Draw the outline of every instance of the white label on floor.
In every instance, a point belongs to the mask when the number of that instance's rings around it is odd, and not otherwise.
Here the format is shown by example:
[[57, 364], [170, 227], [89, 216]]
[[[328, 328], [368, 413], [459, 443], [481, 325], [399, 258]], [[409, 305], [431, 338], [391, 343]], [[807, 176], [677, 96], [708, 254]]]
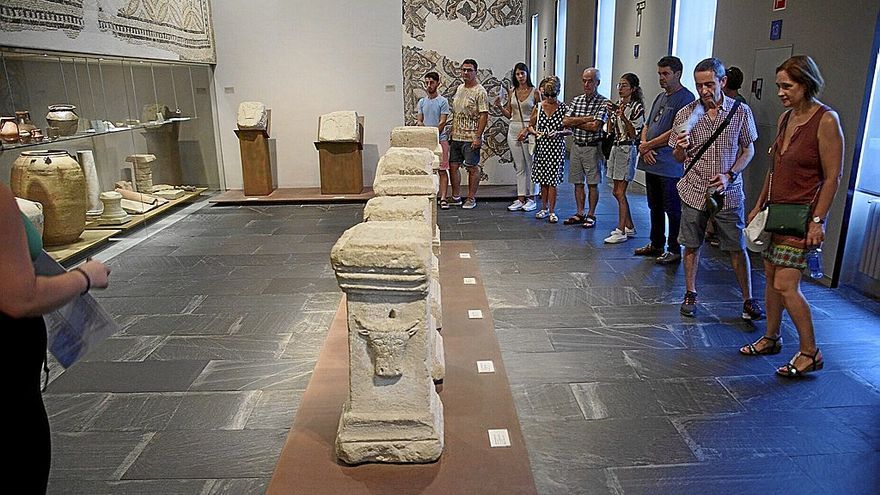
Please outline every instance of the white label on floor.
[[472, 277], [464, 277], [463, 280], [463, 284], [466, 285], [476, 285], [476, 279]]
[[508, 431], [507, 429], [489, 429], [488, 432], [490, 444], [490, 447], [510, 447], [510, 441]]
[[344, 196], [334, 196], [333, 199], [344, 199], [347, 197], [343, 195]]
[[482, 319], [483, 315], [481, 310], [468, 310], [468, 318], [471, 319]]
[[471, 254], [467, 252], [463, 252], [459, 253], [459, 258], [464, 259], [469, 259], [471, 258]]
[[493, 361], [489, 360], [483, 361], [477, 361], [478, 373], [494, 373], [495, 371], [494, 365]]

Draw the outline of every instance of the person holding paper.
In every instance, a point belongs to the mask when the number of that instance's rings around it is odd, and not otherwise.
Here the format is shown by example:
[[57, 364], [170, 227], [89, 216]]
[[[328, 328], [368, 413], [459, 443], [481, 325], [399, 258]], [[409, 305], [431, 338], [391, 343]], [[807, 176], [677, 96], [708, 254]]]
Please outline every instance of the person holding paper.
[[18, 460], [35, 474], [19, 478], [19, 483], [26, 483], [21, 491], [29, 493], [45, 493], [47, 484], [51, 458], [51, 445], [48, 418], [43, 404], [40, 385], [41, 368], [46, 366], [47, 334], [42, 315], [60, 307], [92, 288], [105, 288], [108, 284], [109, 267], [98, 261], [89, 261], [64, 274], [48, 277], [35, 275], [33, 261], [42, 253], [42, 243], [39, 234], [30, 222], [19, 210], [11, 190], [4, 184], [0, 184], [0, 237], [4, 244], [0, 256], [0, 323], [7, 346], [6, 369], [6, 383], [10, 385], [13, 407], [9, 408], [16, 417], [11, 423], [30, 439], [28, 449], [20, 449], [19, 455], [26, 451], [33, 457]]

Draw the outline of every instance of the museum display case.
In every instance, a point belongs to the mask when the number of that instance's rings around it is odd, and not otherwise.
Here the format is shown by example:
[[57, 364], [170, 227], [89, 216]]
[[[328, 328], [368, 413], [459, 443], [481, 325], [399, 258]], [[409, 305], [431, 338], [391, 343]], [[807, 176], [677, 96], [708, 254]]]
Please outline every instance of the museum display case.
[[[62, 260], [119, 232], [136, 226], [180, 203], [192, 199], [205, 191], [220, 190], [221, 184], [212, 95], [212, 67], [206, 64], [63, 53], [0, 47], [0, 179], [10, 185], [17, 196], [37, 202], [72, 194], [67, 189], [80, 182], [60, 178], [53, 180], [36, 180], [61, 164], [78, 163], [86, 177], [87, 211], [85, 228], [81, 236], [72, 242], [64, 236], [46, 243], [49, 253]], [[123, 191], [122, 207], [130, 213], [128, 220], [109, 222], [101, 215], [100, 193]], [[49, 225], [67, 220], [53, 217], [57, 208], [44, 209]]]

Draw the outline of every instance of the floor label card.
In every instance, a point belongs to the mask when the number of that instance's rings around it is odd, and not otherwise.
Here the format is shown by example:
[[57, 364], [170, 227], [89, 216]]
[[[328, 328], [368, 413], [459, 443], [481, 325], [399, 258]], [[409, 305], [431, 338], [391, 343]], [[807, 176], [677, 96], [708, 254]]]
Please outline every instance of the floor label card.
[[468, 310], [468, 318], [471, 319], [482, 319], [483, 315], [481, 310]]
[[472, 277], [464, 277], [463, 280], [463, 284], [466, 285], [476, 285], [476, 279]]
[[507, 429], [489, 429], [488, 432], [490, 443], [490, 447], [510, 447], [510, 441], [508, 431]]
[[469, 259], [471, 258], [471, 254], [466, 252], [463, 252], [459, 253], [459, 258], [464, 259]]
[[478, 373], [495, 373], [494, 363], [490, 359], [485, 361], [477, 361], [477, 365]]

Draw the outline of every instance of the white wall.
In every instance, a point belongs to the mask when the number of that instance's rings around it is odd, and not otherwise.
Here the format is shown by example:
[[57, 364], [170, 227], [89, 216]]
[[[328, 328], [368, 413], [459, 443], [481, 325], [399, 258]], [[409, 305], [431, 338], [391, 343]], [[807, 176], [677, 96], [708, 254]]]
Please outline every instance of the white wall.
[[[277, 142], [278, 187], [315, 187], [320, 185], [318, 155], [313, 144], [317, 137], [317, 120], [319, 115], [340, 110], [354, 110], [365, 117], [364, 182], [372, 185], [376, 163], [388, 146], [390, 129], [403, 123], [401, 56], [401, 3], [397, 1], [369, 2], [369, 9], [365, 3], [342, 0], [329, 0], [318, 2], [271, 0], [252, 1], [245, 9], [239, 2], [213, 2], [213, 10], [217, 52], [215, 84], [226, 187], [232, 189], [243, 188], [238, 140], [234, 134], [237, 108], [241, 101], [262, 101], [272, 109], [272, 136]], [[386, 91], [386, 85], [394, 85], [394, 91]]]

